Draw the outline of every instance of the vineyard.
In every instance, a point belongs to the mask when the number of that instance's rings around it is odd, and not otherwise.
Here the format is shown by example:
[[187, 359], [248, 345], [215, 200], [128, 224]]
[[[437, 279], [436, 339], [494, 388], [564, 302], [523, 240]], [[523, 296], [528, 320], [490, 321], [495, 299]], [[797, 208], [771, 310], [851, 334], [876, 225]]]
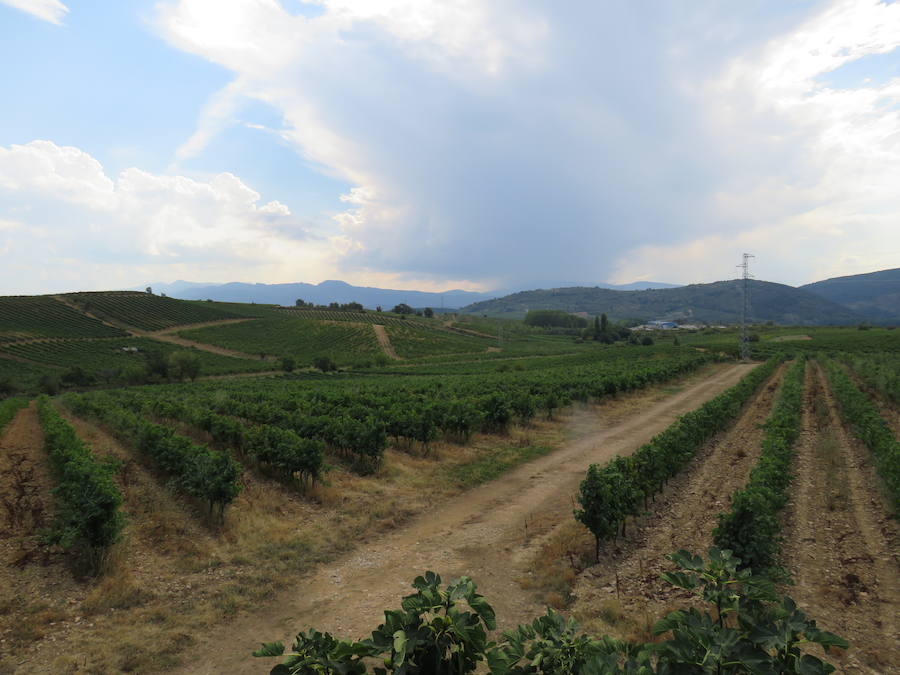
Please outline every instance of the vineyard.
[[[900, 454], [896, 434], [882, 416], [897, 404], [898, 332], [884, 329], [764, 329], [751, 347], [765, 362], [734, 364], [734, 332], [655, 335], [653, 345], [597, 342], [486, 319], [404, 319], [383, 313], [186, 303], [140, 293], [67, 295], [88, 313], [143, 330], [178, 329], [180, 338], [252, 355], [241, 359], [126, 334], [8, 341], [0, 346], [0, 375], [21, 381], [78, 370], [97, 376], [92, 385], [54, 397], [0, 399], [0, 497], [5, 508], [0, 589], [25, 589], [25, 603], [0, 590], [0, 668], [29, 670], [158, 671], [258, 672], [249, 652], [291, 628], [316, 627], [297, 636], [289, 663], [366, 673], [366, 658], [386, 659], [390, 673], [428, 657], [462, 672], [525, 673], [541, 657], [548, 673], [572, 672], [573, 663], [602, 672], [660, 672], [699, 657], [684, 636], [714, 641], [723, 661], [747, 659], [789, 672], [828, 672], [828, 660], [849, 671], [882, 671], [897, 659], [900, 567], [896, 555]], [[198, 360], [203, 376], [271, 370], [273, 357], [298, 361], [292, 375], [175, 382], [180, 375], [145, 377], [149, 365], [186, 353]], [[738, 585], [755, 600], [722, 623], [722, 604], [709, 613], [686, 600], [693, 588], [714, 599], [718, 582]], [[778, 586], [778, 603], [755, 605], [756, 593], [782, 579], [788, 569], [798, 587]], [[446, 616], [460, 621], [453, 648], [429, 640]], [[399, 588], [429, 569], [441, 572], [416, 579], [413, 594], [377, 625]], [[398, 360], [388, 360], [372, 325], [383, 326]], [[746, 621], [767, 622], [769, 633], [738, 631], [744, 609]], [[323, 356], [342, 367], [326, 374], [305, 368]], [[58, 301], [43, 298], [90, 321], [84, 325], [117, 331]], [[145, 371], [141, 386], [121, 387], [128, 372]], [[877, 602], [877, 623], [865, 621], [866, 597]], [[842, 651], [798, 649], [800, 638]], [[27, 318], [8, 332], [21, 335], [39, 322]], [[280, 654], [284, 647], [270, 642], [259, 655]], [[772, 641], [791, 627], [791, 636], [777, 649]], [[371, 641], [331, 637], [372, 633]], [[819, 510], [829, 526], [814, 528]], [[818, 592], [820, 576], [834, 591]], [[239, 617], [257, 608], [250, 625]]]
[[95, 292], [67, 294], [66, 298], [87, 312], [104, 320], [129, 326], [148, 331], [156, 331], [179, 325], [237, 318], [241, 315], [208, 303], [188, 302], [141, 292], [119, 292], [111, 293]]
[[99, 321], [83, 314], [50, 296], [29, 296], [25, 297], [0, 297], [0, 344], [39, 338], [86, 338], [117, 337], [126, 336], [125, 331], [105, 325]]
[[[184, 349], [179, 346], [146, 338], [127, 337], [118, 339], [70, 340], [59, 339], [46, 341], [8, 344], [0, 346], [0, 352], [57, 368], [80, 368], [89, 374], [114, 381], [118, 381], [130, 372], [143, 372], [148, 352], [169, 356]], [[226, 356], [196, 350], [192, 352], [199, 361], [201, 372], [207, 375], [271, 370], [271, 364]], [[11, 372], [15, 372], [17, 363], [4, 360], [0, 364], [0, 373], [5, 373], [8, 366]]]
[[309, 365], [315, 357], [327, 357], [340, 364], [372, 358], [382, 353], [370, 324], [326, 323], [311, 320], [276, 317], [254, 320], [235, 324], [180, 331], [178, 336], [250, 354], [262, 354], [280, 357], [292, 357], [300, 364]]

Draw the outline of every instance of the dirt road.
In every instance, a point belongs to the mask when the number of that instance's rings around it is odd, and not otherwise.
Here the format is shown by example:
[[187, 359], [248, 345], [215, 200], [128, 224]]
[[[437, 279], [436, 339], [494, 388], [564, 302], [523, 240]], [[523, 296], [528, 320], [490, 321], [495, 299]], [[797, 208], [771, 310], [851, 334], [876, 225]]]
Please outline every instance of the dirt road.
[[577, 599], [572, 608], [573, 613], [588, 632], [613, 635], [620, 638], [645, 637], [641, 633], [641, 621], [659, 619], [676, 599], [688, 596], [660, 579], [660, 574], [672, 568], [665, 556], [681, 549], [704, 555], [713, 542], [712, 533], [717, 524], [717, 516], [728, 508], [730, 494], [745, 486], [760, 454], [764, 431], [762, 425], [771, 412], [786, 365], [782, 365], [756, 397], [748, 403], [734, 425], [707, 443], [656, 499], [650, 510], [652, 514], [633, 523], [628, 536], [603, 547], [600, 562], [579, 578], [573, 593]]
[[375, 335], [385, 355], [394, 360], [401, 360], [401, 359], [394, 349], [384, 325], [372, 324]]
[[668, 426], [677, 416], [695, 408], [738, 381], [753, 366], [740, 363], [722, 368], [711, 377], [615, 419], [604, 418], [602, 410], [584, 422], [589, 432], [556, 452], [536, 460], [449, 503], [440, 504], [391, 534], [361, 547], [342, 560], [324, 565], [297, 587], [284, 589], [275, 604], [259, 613], [243, 617], [200, 640], [182, 673], [265, 673], [275, 663], [258, 661], [248, 656], [262, 641], [281, 639], [289, 643], [295, 633], [313, 626], [346, 637], [362, 638], [383, 619], [382, 610], [398, 606], [401, 597], [409, 593], [411, 579], [427, 570], [434, 570], [447, 579], [469, 574], [497, 611], [499, 628], [507, 628], [543, 613], [543, 605], [515, 581], [528, 565], [525, 523], [539, 513], [544, 521], [564, 522], [572, 518], [572, 499], [589, 464], [608, 460], [617, 454], [628, 454]]
[[818, 365], [810, 363], [807, 376], [803, 428], [795, 462], [795, 477], [785, 517], [784, 564], [797, 585], [783, 589], [821, 626], [840, 635], [851, 643], [851, 647], [842, 658], [830, 659], [844, 673], [887, 673], [900, 664], [900, 539], [896, 522], [887, 516], [888, 510], [880, 495], [870, 453], [843, 428], [825, 377]]

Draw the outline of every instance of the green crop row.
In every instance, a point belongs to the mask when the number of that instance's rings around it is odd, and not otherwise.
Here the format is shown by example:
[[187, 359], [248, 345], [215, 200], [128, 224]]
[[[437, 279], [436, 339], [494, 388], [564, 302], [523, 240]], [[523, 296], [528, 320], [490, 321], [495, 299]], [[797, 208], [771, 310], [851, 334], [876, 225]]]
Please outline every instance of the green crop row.
[[125, 332], [117, 328], [110, 327], [95, 319], [87, 316], [50, 296], [10, 296], [0, 298], [0, 343], [38, 338], [55, 337], [113, 337], [124, 336]]
[[181, 331], [179, 336], [189, 339], [251, 354], [262, 354], [283, 357], [293, 357], [300, 365], [310, 365], [316, 357], [325, 356], [340, 364], [346, 364], [362, 357], [372, 357], [383, 353], [370, 324], [330, 323], [300, 319], [275, 317], [248, 321], [240, 323]]
[[59, 506], [54, 537], [64, 548], [75, 548], [87, 556], [95, 568], [99, 554], [116, 541], [124, 523], [124, 518], [120, 510], [122, 497], [112, 478], [116, 468], [111, 464], [97, 461], [89, 448], [79, 439], [74, 430], [51, 405], [47, 397], [43, 396], [38, 399], [38, 411], [45, 438], [44, 444], [57, 484], [54, 493]]
[[[167, 356], [186, 349], [184, 347], [146, 338], [125, 337], [120, 339], [86, 340], [61, 340], [1, 345], [0, 351], [22, 358], [62, 368], [79, 368], [108, 382], [131, 379], [134, 373], [142, 373], [146, 368], [146, 355], [152, 352], [158, 352]], [[221, 355], [194, 349], [188, 351], [198, 359], [201, 375], [209, 375], [266, 370], [273, 368], [270, 363]], [[4, 368], [5, 363], [0, 363], [0, 369]]]
[[845, 354], [841, 358], [866, 384], [888, 398], [895, 403], [900, 403], [900, 355], [896, 352], [886, 353], [876, 354]]
[[191, 302], [139, 292], [101, 293], [76, 293], [66, 296], [86, 310], [107, 320], [117, 321], [140, 329], [152, 331], [182, 325], [234, 318], [239, 315], [215, 306]]
[[148, 421], [138, 414], [119, 405], [114, 398], [104, 392], [91, 395], [69, 394], [63, 400], [77, 414], [95, 418], [111, 427], [118, 436], [152, 459], [160, 470], [172, 476], [178, 489], [191, 496], [207, 503], [211, 511], [217, 509], [221, 515], [226, 507], [241, 491], [238, 482], [241, 472], [240, 466], [225, 454], [194, 443], [188, 438], [178, 435], [171, 428]]
[[778, 514], [787, 502], [787, 489], [792, 477], [790, 469], [794, 444], [800, 432], [804, 378], [806, 359], [799, 359], [788, 370], [773, 410], [766, 422], [761, 454], [746, 486], [732, 495], [731, 510], [719, 515], [719, 521], [713, 535], [716, 546], [730, 550], [742, 561], [742, 565], [759, 572], [772, 567], [778, 550], [780, 525]]
[[28, 399], [21, 397], [14, 397], [0, 400], [0, 431], [13, 419], [18, 411], [28, 405]]
[[166, 398], [155, 398], [134, 390], [113, 393], [116, 403], [132, 411], [157, 418], [181, 421], [192, 425], [209, 433], [215, 442], [234, 448], [243, 458], [252, 460], [268, 471], [287, 481], [314, 482], [320, 477], [323, 463], [323, 445], [319, 440], [301, 437], [289, 430], [273, 426], [258, 426], [247, 427], [235, 418]]
[[825, 364], [829, 380], [843, 419], [851, 427], [858, 438], [863, 441], [875, 457], [876, 468], [893, 502], [894, 512], [900, 514], [900, 444], [868, 396], [861, 391], [839, 365], [832, 360]]
[[618, 456], [604, 465], [592, 464], [581, 484], [578, 499], [581, 508], [575, 511], [575, 518], [589, 529], [595, 538], [598, 559], [601, 541], [616, 536], [620, 528], [624, 529], [626, 517], [637, 515], [647, 499], [661, 491], [666, 482], [683, 468], [705, 442], [732, 422], [764, 381], [772, 375], [781, 359], [773, 358], [744, 376], [739, 383], [692, 411], [680, 417], [664, 431], [626, 458]]

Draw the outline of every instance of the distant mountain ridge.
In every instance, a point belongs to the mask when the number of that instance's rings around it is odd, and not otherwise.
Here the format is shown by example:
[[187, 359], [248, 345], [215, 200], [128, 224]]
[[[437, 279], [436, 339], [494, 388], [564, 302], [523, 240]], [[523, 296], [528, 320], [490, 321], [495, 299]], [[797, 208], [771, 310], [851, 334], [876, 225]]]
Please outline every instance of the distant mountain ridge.
[[801, 288], [829, 300], [843, 305], [874, 321], [887, 322], [900, 322], [900, 268], [896, 268], [863, 274], [837, 277], [801, 286]]
[[[465, 308], [465, 312], [521, 318], [529, 309], [557, 309], [570, 312], [586, 312], [592, 315], [606, 313], [610, 319], [621, 320], [681, 319], [688, 322], [717, 323], [737, 323], [740, 319], [741, 297], [741, 280], [732, 280], [705, 284], [695, 284], [681, 287], [635, 291], [622, 291], [599, 288], [574, 287], [522, 292], [497, 299], [476, 303]], [[807, 291], [782, 284], [753, 280], [750, 284], [750, 320], [754, 322], [770, 321], [780, 324], [803, 325], [834, 325], [859, 323], [863, 318], [859, 313]]]
[[[154, 293], [163, 293], [171, 297], [189, 300], [213, 300], [227, 302], [291, 305], [298, 299], [319, 304], [358, 302], [371, 309], [379, 305], [387, 309], [402, 302], [418, 308], [431, 307], [437, 309], [457, 309], [473, 303], [509, 294], [513, 290], [503, 291], [475, 292], [456, 289], [440, 292], [375, 288], [354, 286], [343, 281], [331, 280], [315, 284], [299, 282], [295, 283], [273, 284], [231, 282], [222, 284], [202, 283], [178, 280], [172, 283], [157, 282], [133, 289], [141, 291], [150, 286]], [[642, 281], [618, 286], [605, 284], [600, 287], [627, 290], [650, 288], [673, 288], [678, 286], [659, 282], [646, 282]], [[564, 287], [576, 284], [563, 283]]]

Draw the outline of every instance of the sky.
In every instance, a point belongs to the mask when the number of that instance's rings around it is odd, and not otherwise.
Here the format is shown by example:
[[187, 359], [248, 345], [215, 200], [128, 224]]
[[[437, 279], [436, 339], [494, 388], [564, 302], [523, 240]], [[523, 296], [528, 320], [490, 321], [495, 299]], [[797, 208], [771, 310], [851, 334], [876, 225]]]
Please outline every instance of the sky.
[[0, 0], [0, 295], [125, 288], [170, 281], [287, 283], [340, 279], [359, 285], [426, 290], [524, 288], [566, 283], [707, 282], [737, 277], [742, 252], [754, 254], [751, 271], [760, 279], [793, 285], [900, 266], [900, 3], [871, 0], [631, 0], [552, 2], [533, 0]]

